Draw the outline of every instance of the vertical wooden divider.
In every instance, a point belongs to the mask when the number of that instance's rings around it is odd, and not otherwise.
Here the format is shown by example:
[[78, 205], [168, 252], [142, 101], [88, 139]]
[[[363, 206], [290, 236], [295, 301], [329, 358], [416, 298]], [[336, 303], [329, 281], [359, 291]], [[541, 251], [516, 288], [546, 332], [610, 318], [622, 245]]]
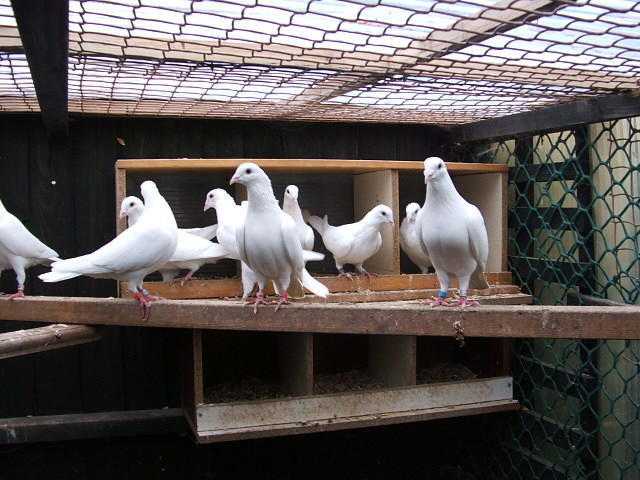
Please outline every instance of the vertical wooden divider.
[[313, 334], [309, 333], [280, 333], [277, 338], [278, 346], [278, 360], [281, 380], [280, 382], [283, 393], [296, 396], [309, 395], [313, 393], [314, 378], [313, 365], [313, 357], [314, 353], [313, 344]]
[[184, 331], [181, 345], [183, 353], [182, 406], [188, 421], [191, 425], [195, 432], [197, 432], [197, 418], [196, 414], [197, 406], [204, 403], [203, 361], [202, 340], [202, 330], [196, 329]]
[[[392, 209], [394, 217], [394, 225], [385, 227], [382, 234], [383, 240], [383, 245], [380, 251], [365, 263], [365, 267], [372, 273], [387, 274], [400, 274], [400, 264], [399, 227], [400, 222], [399, 193], [399, 176], [397, 170], [383, 170], [354, 175], [354, 219], [358, 220], [372, 208], [379, 204], [385, 204]], [[400, 336], [370, 335], [369, 340], [369, 348], [368, 359], [370, 373], [389, 387], [409, 385], [416, 385], [416, 336]]]

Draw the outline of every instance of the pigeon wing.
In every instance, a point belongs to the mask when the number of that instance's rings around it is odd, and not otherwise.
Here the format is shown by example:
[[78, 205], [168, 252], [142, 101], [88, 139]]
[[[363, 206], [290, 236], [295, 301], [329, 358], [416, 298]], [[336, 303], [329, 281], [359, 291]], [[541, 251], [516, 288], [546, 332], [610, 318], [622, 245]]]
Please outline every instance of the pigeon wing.
[[476, 261], [478, 265], [472, 276], [471, 283], [471, 288], [489, 288], [484, 276], [489, 252], [489, 245], [487, 232], [483, 217], [477, 207], [469, 205], [466, 224], [471, 254]]
[[26, 258], [35, 258], [52, 259], [59, 256], [55, 251], [48, 247], [37, 238], [23, 225], [21, 221], [14, 216], [10, 214], [0, 223], [0, 242], [5, 249], [14, 255]]

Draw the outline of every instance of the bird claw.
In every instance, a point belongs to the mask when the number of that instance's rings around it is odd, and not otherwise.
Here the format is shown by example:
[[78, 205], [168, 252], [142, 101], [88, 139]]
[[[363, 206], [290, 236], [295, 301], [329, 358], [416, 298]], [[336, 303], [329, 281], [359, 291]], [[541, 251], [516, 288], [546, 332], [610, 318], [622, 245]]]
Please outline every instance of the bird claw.
[[472, 307], [479, 306], [480, 304], [477, 300], [469, 299], [466, 297], [460, 297], [457, 302], [458, 303], [451, 306], [458, 306], [463, 308], [466, 307]]
[[275, 312], [277, 312], [282, 305], [287, 305], [291, 304], [291, 303], [288, 298], [288, 293], [285, 292], [284, 294], [280, 296], [277, 302], [275, 302], [276, 304]]
[[354, 279], [352, 274], [347, 272], [342, 271], [342, 272], [339, 273], [338, 277], [348, 278], [348, 279], [352, 280]]
[[190, 272], [187, 274], [181, 279], [180, 284], [183, 288], [184, 287], [185, 283], [191, 280], [192, 276], [191, 272]]
[[252, 312], [257, 315], [258, 305], [267, 305], [270, 303], [266, 301], [265, 300], [263, 294], [259, 292], [256, 296], [255, 298], [249, 298], [245, 303], [245, 305], [253, 305], [254, 307]]
[[14, 300], [22, 298], [26, 298], [22, 289], [19, 289], [16, 293], [9, 295], [8, 298], [10, 300]]
[[425, 304], [432, 307], [445, 306], [449, 306], [449, 303], [444, 299], [440, 297], [431, 297], [431, 299], [426, 299], [421, 302]]
[[138, 292], [133, 295], [134, 299], [138, 302], [141, 308], [142, 314], [142, 320], [145, 321], [149, 319], [150, 313], [150, 300], [143, 294]]
[[365, 270], [363, 270], [360, 274], [370, 280], [371, 279], [379, 276], [379, 274], [377, 273], [372, 273]]

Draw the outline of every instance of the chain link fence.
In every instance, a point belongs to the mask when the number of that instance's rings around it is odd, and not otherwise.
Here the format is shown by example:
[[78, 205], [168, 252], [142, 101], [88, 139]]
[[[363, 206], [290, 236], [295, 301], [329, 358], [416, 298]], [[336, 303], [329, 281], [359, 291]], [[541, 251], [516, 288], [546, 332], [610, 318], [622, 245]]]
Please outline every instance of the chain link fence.
[[[622, 302], [630, 304], [640, 303], [640, 119], [631, 118], [610, 122], [599, 123], [558, 132], [520, 137], [474, 147], [471, 157], [476, 161], [505, 163], [509, 165], [509, 267], [524, 291], [533, 295], [535, 303], [548, 305]], [[494, 463], [494, 477], [514, 479], [594, 479], [618, 480], [640, 479], [640, 341], [525, 340], [515, 341], [514, 376], [516, 395], [526, 410], [514, 416], [500, 449], [501, 461]]]

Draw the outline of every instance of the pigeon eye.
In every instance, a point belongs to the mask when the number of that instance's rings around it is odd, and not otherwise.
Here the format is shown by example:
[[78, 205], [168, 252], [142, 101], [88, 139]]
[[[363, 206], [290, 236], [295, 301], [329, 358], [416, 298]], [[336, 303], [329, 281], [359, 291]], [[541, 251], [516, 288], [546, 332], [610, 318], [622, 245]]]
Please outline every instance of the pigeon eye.
[[249, 174], [253, 173], [252, 172], [252, 171], [249, 167], [247, 170], [246, 168], [246, 173]]
[[382, 214], [384, 216], [386, 216], [386, 212], [383, 211]]
[[208, 196], [209, 198], [213, 198], [213, 194], [209, 194]]
[[132, 201], [129, 205], [130, 207], [134, 207], [134, 203]]
[[438, 169], [441, 169], [442, 167], [442, 163], [438, 164]]

